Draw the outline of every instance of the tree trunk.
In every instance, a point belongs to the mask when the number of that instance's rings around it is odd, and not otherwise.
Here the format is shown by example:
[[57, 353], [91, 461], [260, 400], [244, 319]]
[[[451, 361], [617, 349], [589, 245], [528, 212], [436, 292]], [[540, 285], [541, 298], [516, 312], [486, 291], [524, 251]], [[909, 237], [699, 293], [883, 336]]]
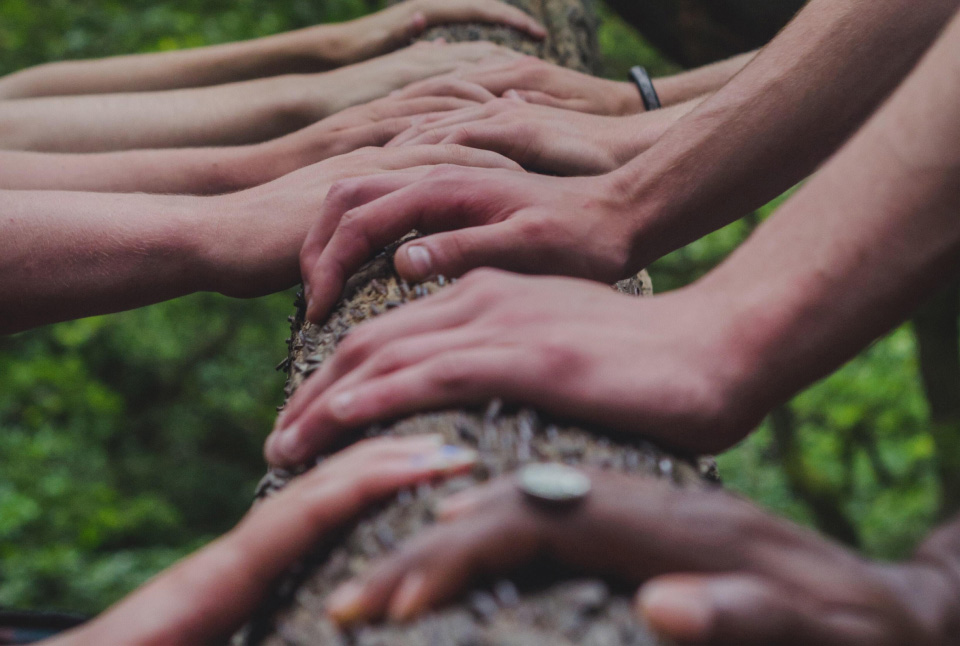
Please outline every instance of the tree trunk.
[[695, 67], [726, 58], [761, 47], [771, 40], [776, 34], [804, 6], [805, 0], [608, 0], [608, 5], [666, 55], [685, 67]]
[[[604, 433], [602, 429], [559, 424], [527, 408], [511, 409], [495, 401], [483, 410], [458, 410], [413, 416], [385, 426], [366, 429], [366, 436], [442, 433], [448, 442], [478, 450], [481, 464], [471, 474], [435, 487], [425, 486], [402, 493], [311, 554], [278, 585], [274, 595], [235, 639], [235, 643], [298, 646], [321, 644], [413, 646], [438, 645], [522, 644], [526, 646], [554, 646], [571, 643], [639, 646], [655, 644], [632, 612], [631, 590], [618, 590], [601, 581], [576, 579], [558, 569], [521, 574], [514, 582], [487, 582], [459, 602], [412, 623], [371, 625], [342, 633], [324, 617], [324, 597], [340, 583], [432, 521], [431, 507], [443, 495], [516, 469], [526, 463], [552, 460], [670, 478], [680, 486], [705, 486], [701, 464], [693, 458], [676, 458], [641, 440]], [[282, 365], [290, 372], [286, 390], [288, 396], [332, 353], [341, 336], [366, 319], [443, 288], [447, 281], [440, 279], [412, 287], [400, 281], [393, 270], [390, 249], [352, 276], [335, 311], [322, 327], [304, 323], [302, 298], [292, 322], [289, 358]], [[525, 0], [514, 2], [544, 21], [551, 33], [545, 44], [531, 43], [508, 29], [473, 26], [431, 31], [426, 37], [445, 36], [449, 41], [485, 37], [586, 71], [597, 67], [596, 28], [591, 7], [582, 0]], [[269, 495], [298, 474], [273, 469], [262, 483], [257, 497]], [[621, 291], [639, 296], [651, 292], [646, 273], [616, 286]]]

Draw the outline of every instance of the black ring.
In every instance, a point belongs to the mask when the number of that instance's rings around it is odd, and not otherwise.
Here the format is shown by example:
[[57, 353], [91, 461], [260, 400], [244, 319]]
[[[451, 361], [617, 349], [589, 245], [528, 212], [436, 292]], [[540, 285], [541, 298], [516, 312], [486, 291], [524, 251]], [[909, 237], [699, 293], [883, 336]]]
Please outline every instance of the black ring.
[[655, 110], [662, 108], [661, 103], [650, 76], [646, 69], [641, 66], [635, 66], [630, 69], [630, 78], [636, 85], [639, 91], [644, 106], [647, 111]]

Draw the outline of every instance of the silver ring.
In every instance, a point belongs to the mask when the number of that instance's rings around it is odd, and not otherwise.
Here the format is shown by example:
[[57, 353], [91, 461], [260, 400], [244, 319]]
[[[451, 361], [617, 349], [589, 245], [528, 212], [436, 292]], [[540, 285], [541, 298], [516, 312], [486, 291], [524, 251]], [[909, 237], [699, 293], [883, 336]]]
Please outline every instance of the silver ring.
[[519, 471], [517, 480], [520, 490], [530, 499], [541, 504], [552, 506], [568, 506], [583, 500], [589, 493], [591, 489], [591, 482], [589, 477], [578, 469], [558, 463], [539, 463], [525, 466]]

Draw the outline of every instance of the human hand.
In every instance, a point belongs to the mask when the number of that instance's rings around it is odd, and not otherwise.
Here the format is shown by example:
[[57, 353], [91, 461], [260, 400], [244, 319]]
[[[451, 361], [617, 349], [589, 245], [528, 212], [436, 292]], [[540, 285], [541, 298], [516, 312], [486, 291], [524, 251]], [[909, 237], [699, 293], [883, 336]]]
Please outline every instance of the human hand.
[[534, 406], [551, 414], [658, 439], [665, 444], [707, 454], [739, 442], [771, 405], [745, 386], [754, 366], [746, 356], [748, 350], [723, 298], [689, 289], [639, 301], [613, 292], [607, 285], [560, 278], [531, 278], [483, 268], [441, 292], [365, 323], [344, 338], [335, 353], [305, 382], [289, 402], [264, 450], [269, 463], [301, 464], [348, 430], [413, 413], [487, 402], [495, 397]]
[[406, 98], [398, 96], [389, 96], [349, 108], [289, 135], [254, 146], [247, 156], [247, 167], [253, 166], [253, 173], [261, 168], [267, 179], [250, 182], [251, 186], [269, 181], [290, 172], [332, 157], [349, 153], [363, 147], [382, 146], [398, 134], [409, 128], [418, 116], [429, 114], [443, 114], [449, 111], [480, 105], [475, 99], [476, 93], [464, 91], [458, 96], [452, 93], [442, 96]]
[[613, 116], [635, 114], [644, 111], [638, 89], [631, 83], [606, 80], [559, 66], [531, 56], [524, 56], [510, 61], [486, 61], [481, 65], [461, 69], [438, 78], [425, 80], [409, 88], [410, 92], [438, 93], [436, 87], [448, 76], [482, 86], [498, 97], [510, 90], [515, 90], [519, 97], [530, 103], [589, 113]]
[[365, 148], [306, 167], [261, 186], [235, 193], [202, 199], [203, 222], [196, 240], [200, 265], [190, 275], [193, 282], [200, 276], [198, 290], [215, 291], [237, 297], [259, 296], [287, 288], [299, 281], [298, 254], [331, 186], [344, 178], [376, 173], [381, 184], [392, 185], [414, 181], [434, 170], [436, 165], [469, 165], [487, 168], [521, 170], [516, 163], [494, 153], [456, 146], [420, 146], [389, 149]]
[[542, 39], [548, 34], [542, 25], [526, 13], [514, 7], [496, 0], [407, 0], [370, 15], [338, 25], [341, 36], [342, 55], [341, 64], [347, 64], [368, 59], [405, 45], [430, 27], [442, 24], [470, 22], [501, 24], [512, 27], [538, 40]]
[[511, 90], [506, 93], [507, 97], [453, 111], [419, 117], [411, 127], [396, 136], [387, 146], [452, 143], [499, 152], [531, 170], [562, 175], [595, 175], [615, 170], [641, 152], [642, 148], [634, 143], [639, 133], [632, 131], [633, 117], [611, 117], [525, 103]]
[[546, 273], [576, 276], [611, 283], [641, 268], [637, 233], [643, 222], [610, 175], [585, 178], [561, 178], [501, 171], [460, 170], [446, 166], [404, 181], [374, 176], [337, 183], [324, 204], [303, 246], [300, 263], [308, 304], [307, 317], [318, 323], [338, 298], [347, 277], [376, 252], [414, 229], [431, 235], [403, 245], [395, 256], [395, 266], [402, 277], [413, 282], [435, 275], [458, 276], [475, 267], [489, 266], [529, 273]]
[[442, 41], [425, 41], [377, 58], [344, 67], [322, 74], [308, 76], [315, 83], [305, 82], [296, 77], [291, 77], [306, 88], [304, 103], [326, 111], [316, 114], [316, 120], [345, 108], [377, 99], [417, 81], [455, 71], [478, 67], [496, 67], [508, 61], [520, 59], [522, 55], [515, 51], [489, 42], [479, 41], [448, 44]]
[[919, 561], [893, 566], [871, 563], [813, 533], [762, 512], [750, 504], [720, 491], [679, 490], [661, 481], [611, 472], [589, 471], [592, 487], [587, 498], [567, 512], [547, 511], [527, 501], [512, 476], [450, 497], [438, 506], [440, 525], [423, 533], [334, 592], [328, 603], [329, 613], [343, 624], [374, 619], [386, 614], [403, 621], [452, 598], [474, 579], [507, 573], [541, 555], [578, 570], [642, 586], [637, 598], [637, 609], [657, 633], [682, 644], [873, 646], [912, 644], [944, 645], [955, 642], [947, 628], [959, 615], [956, 584], [946, 570]]
[[53, 646], [82, 646], [88, 644], [116, 644], [126, 646], [154, 644], [222, 644], [250, 615], [285, 569], [315, 546], [321, 538], [396, 491], [433, 478], [445, 477], [468, 470], [476, 458], [472, 451], [443, 446], [441, 436], [423, 435], [400, 439], [386, 438], [361, 442], [329, 458], [276, 495], [254, 507], [232, 531], [166, 571], [86, 625], [44, 643]]

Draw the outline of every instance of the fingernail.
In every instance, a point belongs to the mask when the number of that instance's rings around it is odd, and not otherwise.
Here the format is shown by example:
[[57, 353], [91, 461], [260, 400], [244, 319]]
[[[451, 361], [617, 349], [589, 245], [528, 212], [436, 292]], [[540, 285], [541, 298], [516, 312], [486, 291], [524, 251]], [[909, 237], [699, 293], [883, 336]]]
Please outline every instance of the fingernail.
[[299, 428], [295, 423], [281, 432], [279, 432], [277, 437], [274, 441], [274, 450], [286, 460], [293, 462], [297, 460], [300, 446]]
[[524, 101], [523, 97], [514, 89], [510, 89], [503, 94], [504, 98], [508, 98], [517, 100]]
[[423, 12], [418, 11], [412, 16], [411, 23], [415, 31], [422, 31], [426, 28], [427, 24], [427, 20]]
[[337, 623], [344, 624], [354, 623], [364, 618], [365, 610], [363, 603], [363, 586], [356, 582], [350, 581], [338, 587], [328, 598], [326, 604], [326, 611]]
[[416, 277], [421, 279], [429, 277], [431, 274], [432, 260], [431, 255], [428, 249], [421, 245], [410, 245], [406, 250], [407, 259], [416, 275]]
[[390, 603], [389, 612], [390, 618], [395, 621], [406, 621], [412, 618], [422, 610], [423, 596], [425, 590], [426, 578], [421, 572], [414, 572], [405, 577]]
[[713, 624], [713, 605], [699, 586], [660, 584], [651, 584], [642, 591], [639, 603], [641, 612], [654, 629], [667, 636], [677, 639], [699, 642], [708, 638]]
[[475, 507], [477, 496], [473, 490], [466, 490], [443, 499], [436, 504], [435, 511], [435, 515], [442, 520], [450, 520], [463, 515]]
[[339, 420], [343, 420], [348, 419], [353, 410], [353, 403], [355, 399], [354, 393], [350, 392], [345, 392], [334, 397], [330, 403], [330, 412]]
[[414, 466], [435, 471], [448, 471], [475, 463], [479, 457], [476, 451], [451, 445], [444, 445], [436, 451], [429, 454], [413, 456], [412, 461]]

